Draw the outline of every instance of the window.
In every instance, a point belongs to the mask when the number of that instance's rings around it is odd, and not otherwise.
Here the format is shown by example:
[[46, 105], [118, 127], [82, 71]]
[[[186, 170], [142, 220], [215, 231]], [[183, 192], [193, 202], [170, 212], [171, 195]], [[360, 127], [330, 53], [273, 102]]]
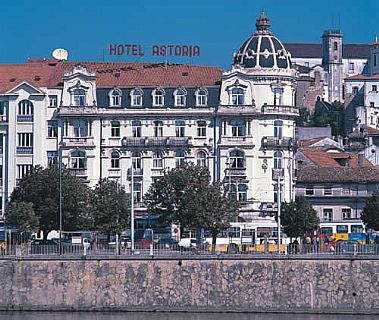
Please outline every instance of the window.
[[19, 102], [18, 107], [18, 115], [21, 116], [33, 116], [33, 105], [31, 101], [27, 100], [23, 100]]
[[334, 51], [338, 50], [338, 43], [336, 41], [333, 43], [333, 47]]
[[202, 121], [197, 121], [197, 136], [200, 137], [206, 137], [206, 121], [200, 120]]
[[71, 153], [71, 168], [76, 169], [85, 169], [86, 167], [86, 153], [83, 151], [78, 150]]
[[135, 89], [131, 91], [131, 105], [135, 107], [139, 107], [142, 106], [143, 96], [143, 91], [140, 89]]
[[196, 106], [206, 106], [207, 104], [207, 91], [204, 89], [199, 89], [198, 91], [197, 89], [195, 96], [196, 94]]
[[274, 154], [274, 169], [282, 169], [282, 153], [280, 151], [276, 151]]
[[49, 107], [56, 108], [57, 106], [57, 99], [58, 99], [56, 95], [49, 95]]
[[162, 152], [154, 152], [153, 157], [153, 167], [156, 168], [163, 168], [163, 157]]
[[233, 168], [244, 168], [245, 164], [245, 159], [244, 152], [240, 150], [234, 150], [230, 152], [229, 163], [230, 167]]
[[351, 225], [351, 233], [355, 233], [353, 234], [360, 233], [364, 233], [364, 226], [362, 225]]
[[58, 152], [56, 151], [47, 151], [47, 161], [48, 167], [50, 167], [54, 165], [57, 165], [58, 163]]
[[183, 151], [179, 150], [181, 151], [176, 151], [175, 158], [176, 167], [178, 168], [184, 165], [185, 161], [185, 155], [184, 151]]
[[111, 168], [115, 169], [119, 169], [120, 167], [120, 156], [119, 152], [115, 151], [112, 151], [111, 156]]
[[73, 92], [73, 105], [76, 106], [84, 106], [86, 101], [85, 96], [85, 90], [83, 89], [74, 89]]
[[141, 153], [136, 151], [135, 150], [132, 154], [132, 164], [134, 169], [142, 169], [142, 164]]
[[342, 191], [342, 195], [345, 196], [350, 196], [350, 190], [351, 192], [350, 188], [346, 188], [344, 187]]
[[229, 197], [234, 198], [232, 199], [237, 199], [237, 192], [236, 188], [237, 189], [235, 184], [230, 184], [232, 185], [228, 185], [229, 193]]
[[26, 175], [30, 173], [32, 169], [32, 165], [28, 164], [23, 164], [21, 165], [17, 165], [17, 180], [23, 179]]
[[247, 186], [244, 184], [239, 184], [238, 187], [238, 196], [237, 200], [240, 202], [246, 202], [247, 200]]
[[337, 234], [348, 233], [348, 225], [337, 225], [336, 229], [337, 233]]
[[154, 121], [154, 137], [163, 137], [163, 122], [161, 121]]
[[277, 139], [282, 139], [282, 133], [283, 121], [281, 120], [275, 120], [274, 123], [274, 137]]
[[309, 67], [309, 62], [304, 62], [304, 66], [307, 67]]
[[141, 132], [142, 128], [141, 121], [132, 121], [132, 136], [135, 137], [141, 137]]
[[377, 92], [377, 85], [372, 85], [372, 91]]
[[164, 97], [165, 93], [164, 93], [163, 89], [157, 89], [153, 91], [153, 106], [164, 106]]
[[[375, 103], [374, 102], [370, 102], [370, 107], [373, 108], [375, 107]], [[372, 123], [373, 123], [372, 119], [371, 122]]]
[[74, 130], [74, 136], [77, 137], [87, 137], [88, 135], [88, 122], [84, 120], [74, 120], [73, 124]]
[[329, 222], [333, 221], [333, 210], [331, 209], [324, 209], [323, 212], [323, 221], [329, 221]]
[[357, 94], [359, 90], [359, 88], [357, 87], [353, 87], [353, 94]]
[[313, 186], [306, 186], [305, 195], [314, 195], [314, 190]]
[[282, 99], [283, 97], [283, 88], [277, 87], [275, 87], [274, 90], [274, 106], [281, 106], [283, 103]]
[[120, 137], [120, 122], [118, 121], [112, 121], [111, 124], [111, 137]]
[[185, 121], [179, 120], [177, 121], [175, 121], [176, 129], [176, 137], [185, 137]]
[[18, 146], [21, 147], [32, 147], [33, 145], [33, 133], [19, 133], [17, 134], [18, 138]]
[[344, 208], [346, 209], [342, 209], [342, 219], [345, 220], [350, 220], [351, 218], [351, 209], [349, 208]]
[[113, 89], [110, 93], [110, 106], [121, 106], [122, 93], [121, 90], [117, 89]]
[[349, 72], [354, 72], [354, 63], [350, 62], [352, 63], [349, 63]]
[[232, 130], [232, 136], [235, 137], [244, 137], [246, 134], [246, 122], [242, 120], [231, 120], [230, 123]]
[[133, 188], [134, 202], [137, 203], [141, 203], [142, 199], [142, 182], [138, 181], [136, 182], [134, 182]]
[[202, 167], [206, 167], [207, 165], [207, 156], [205, 151], [201, 150], [197, 153], [197, 165]]
[[332, 195], [332, 188], [330, 187], [324, 187], [324, 195]]
[[50, 120], [47, 122], [48, 126], [48, 137], [51, 138], [57, 138], [58, 136], [58, 122], [55, 120]]
[[233, 105], [243, 105], [244, 103], [244, 90], [241, 88], [234, 88], [231, 90], [230, 99], [230, 103]]
[[185, 89], [181, 88], [175, 90], [174, 95], [175, 106], [185, 106], [186, 104], [186, 95], [187, 93]]

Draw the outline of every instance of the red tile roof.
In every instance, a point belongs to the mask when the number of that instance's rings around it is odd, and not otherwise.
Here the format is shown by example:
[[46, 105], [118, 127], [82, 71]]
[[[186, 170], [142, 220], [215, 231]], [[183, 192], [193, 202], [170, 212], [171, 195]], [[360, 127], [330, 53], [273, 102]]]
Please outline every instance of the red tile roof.
[[[5, 92], [15, 87], [19, 84], [25, 81], [37, 87], [52, 87], [61, 86], [62, 78], [65, 72], [72, 70], [75, 65], [80, 64], [86, 67], [88, 71], [96, 73], [98, 87], [129, 86], [162, 86], [166, 87], [173, 86], [209, 86], [218, 84], [220, 80], [223, 70], [217, 67], [176, 64], [152, 63], [107, 62], [58, 62], [53, 59], [29, 59], [27, 64], [0, 64], [0, 92]], [[115, 77], [116, 72], [120, 74], [119, 77]]]
[[364, 132], [365, 132], [369, 134], [379, 134], [379, 130], [376, 129], [367, 125], [364, 125]]
[[[303, 154], [306, 157], [313, 162], [315, 166], [326, 168], [335, 168], [344, 167], [344, 163], [348, 162], [350, 163], [345, 165], [348, 167], [359, 167], [358, 158], [357, 154], [350, 153], [346, 153], [324, 152], [318, 151], [300, 150]], [[364, 163], [365, 167], [373, 167], [374, 165], [366, 159]]]
[[300, 148], [301, 147], [307, 147], [312, 145], [318, 142], [323, 140], [324, 139], [329, 138], [325, 136], [323, 137], [319, 137], [308, 139], [304, 139], [299, 141]]
[[356, 75], [346, 78], [348, 80], [379, 80], [379, 74], [374, 75], [370, 76], [362, 75], [363, 74], [360, 74]]

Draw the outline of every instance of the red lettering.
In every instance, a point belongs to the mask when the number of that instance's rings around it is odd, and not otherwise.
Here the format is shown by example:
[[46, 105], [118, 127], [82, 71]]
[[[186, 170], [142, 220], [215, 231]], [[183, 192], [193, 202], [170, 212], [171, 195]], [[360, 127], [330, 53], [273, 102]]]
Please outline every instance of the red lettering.
[[138, 55], [141, 56], [139, 57], [144, 56], [143, 49], [142, 51], [142, 46], [140, 45], [138, 45]]
[[130, 49], [131, 45], [130, 44], [126, 44], [125, 46], [126, 50], [126, 55], [130, 55]]
[[193, 56], [200, 56], [200, 47], [196, 45], [195, 47], [194, 45], [193, 52]]
[[157, 45], [153, 45], [152, 50], [152, 55], [155, 56], [159, 56], [159, 49], [160, 49]]
[[167, 52], [167, 50], [166, 46], [162, 46], [164, 45], [160, 46], [160, 49], [159, 54], [162, 56], [166, 56]]
[[172, 50], [174, 46], [172, 45], [168, 45], [169, 50], [169, 54], [167, 55], [172, 56], [173, 54]]
[[118, 54], [115, 52], [117, 52], [117, 48], [116, 44], [112, 45], [111, 43], [109, 46], [109, 54], [111, 55], [115, 54], [114, 55]]
[[124, 53], [124, 46], [122, 45], [118, 45], [118, 55], [123, 55]]
[[183, 47], [182, 45], [182, 56], [188, 56], [188, 46], [184, 45]]
[[179, 45], [175, 46], [175, 56], [181, 56], [181, 46], [177, 46]]
[[137, 45], [133, 44], [132, 47], [132, 55], [135, 56], [137, 55]]

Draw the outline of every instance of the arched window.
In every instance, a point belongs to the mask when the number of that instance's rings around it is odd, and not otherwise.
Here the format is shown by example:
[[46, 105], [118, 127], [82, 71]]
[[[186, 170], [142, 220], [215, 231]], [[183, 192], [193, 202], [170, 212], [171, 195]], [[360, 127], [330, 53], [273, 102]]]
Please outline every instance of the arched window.
[[120, 137], [120, 122], [118, 121], [112, 121], [111, 124], [111, 137]]
[[80, 89], [76, 88], [78, 89], [74, 89], [72, 94], [73, 96], [73, 105], [76, 106], [84, 106], [86, 102], [86, 94], [84, 89]]
[[282, 169], [282, 153], [280, 151], [276, 151], [274, 154], [274, 169]]
[[230, 162], [230, 167], [233, 168], [244, 168], [245, 166], [245, 156], [243, 151], [239, 150], [234, 150], [230, 152], [229, 160]]
[[132, 154], [132, 164], [134, 169], [140, 169], [142, 168], [142, 164], [141, 153], [136, 151], [135, 150]]
[[121, 106], [122, 93], [121, 90], [117, 89], [113, 89], [110, 93], [110, 105], [113, 106]]
[[161, 121], [154, 121], [154, 137], [162, 137], [163, 135], [163, 122]]
[[185, 152], [180, 150], [178, 151], [176, 151], [175, 158], [176, 166], [177, 168], [183, 166], [185, 162]]
[[181, 88], [179, 88], [174, 91], [174, 96], [175, 106], [185, 106], [186, 104], [186, 97], [187, 93], [185, 89]]
[[153, 157], [153, 167], [156, 168], [163, 168], [163, 157], [162, 152], [158, 151], [159, 152], [154, 152]]
[[275, 120], [274, 123], [274, 137], [277, 139], [282, 139], [282, 133], [283, 121], [281, 120]]
[[118, 169], [120, 168], [120, 156], [119, 152], [115, 151], [112, 151], [111, 156], [111, 168]]
[[74, 135], [76, 137], [87, 137], [88, 135], [88, 122], [84, 120], [75, 120], [73, 121]]
[[132, 121], [132, 136], [135, 137], [141, 137], [141, 132], [142, 128], [141, 121]]
[[207, 155], [205, 151], [201, 150], [197, 153], [197, 165], [202, 167], [206, 167], [207, 165]]
[[142, 89], [137, 88], [131, 91], [131, 106], [136, 107], [140, 107], [142, 106], [143, 98], [143, 93]]
[[18, 107], [18, 115], [23, 116], [32, 116], [33, 114], [33, 105], [31, 101], [27, 100], [23, 100], [19, 102]]
[[233, 105], [243, 105], [244, 103], [244, 90], [241, 88], [236, 87], [231, 90], [230, 99], [230, 103]]
[[153, 106], [160, 107], [160, 106], [164, 106], [164, 99], [165, 93], [163, 89], [155, 89], [153, 92]]
[[334, 51], [338, 50], [338, 43], [335, 41], [333, 44]]
[[201, 107], [201, 106], [205, 106], [207, 105], [207, 101], [208, 91], [207, 93], [206, 89], [201, 88], [197, 90], [195, 94], [196, 98], [196, 106]]
[[71, 154], [71, 168], [76, 169], [86, 169], [86, 154], [84, 151], [76, 150], [78, 151], [73, 151]]

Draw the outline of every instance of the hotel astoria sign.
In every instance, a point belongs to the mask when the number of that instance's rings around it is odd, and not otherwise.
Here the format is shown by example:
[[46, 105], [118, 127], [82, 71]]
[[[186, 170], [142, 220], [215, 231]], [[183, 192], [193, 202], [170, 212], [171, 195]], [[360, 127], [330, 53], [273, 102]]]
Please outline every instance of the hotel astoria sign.
[[[150, 51], [152, 56], [170, 56], [193, 57], [200, 56], [200, 46], [196, 45], [152, 45]], [[140, 56], [140, 57], [145, 55], [144, 47], [140, 44], [109, 44], [109, 55], [126, 56]]]

